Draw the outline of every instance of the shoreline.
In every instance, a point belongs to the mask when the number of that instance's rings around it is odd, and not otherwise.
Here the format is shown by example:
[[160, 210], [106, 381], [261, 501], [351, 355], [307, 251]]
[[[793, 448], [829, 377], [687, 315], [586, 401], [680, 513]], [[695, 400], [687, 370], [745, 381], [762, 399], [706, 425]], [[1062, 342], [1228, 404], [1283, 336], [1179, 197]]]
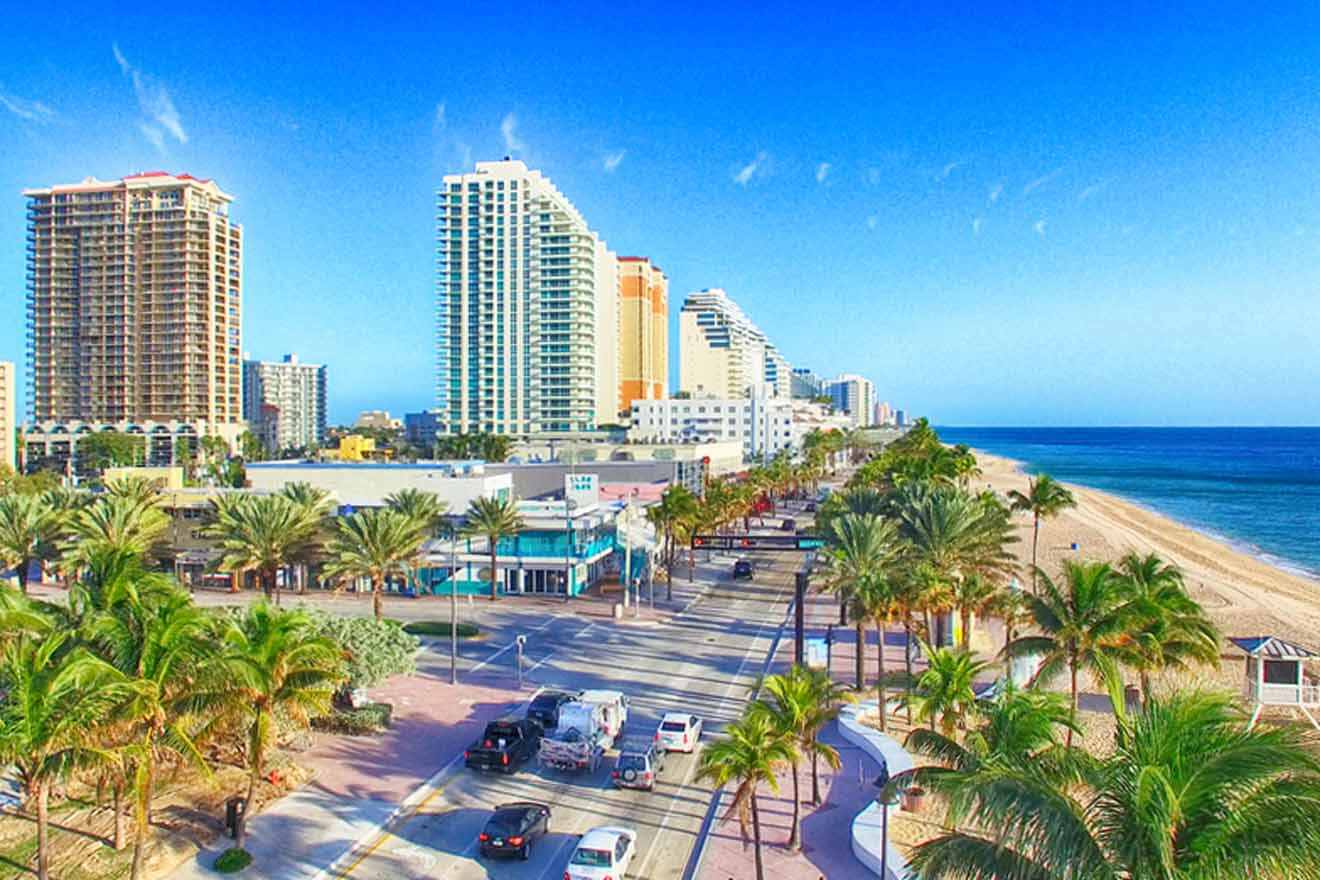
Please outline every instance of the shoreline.
[[[1133, 500], [1075, 483], [1065, 483], [1076, 499], [1078, 506], [1041, 523], [1039, 565], [1053, 578], [1066, 557], [1113, 562], [1128, 551], [1153, 552], [1182, 568], [1188, 589], [1203, 606], [1227, 636], [1276, 635], [1314, 647], [1320, 647], [1320, 581], [1306, 573], [1292, 571], [1234, 544], [1232, 539], [1180, 521]], [[1022, 462], [973, 447], [982, 472], [972, 485], [986, 485], [1003, 495], [1013, 488], [1025, 492], [1028, 475]], [[1020, 514], [1014, 518], [1019, 542], [1012, 547], [1026, 574], [1030, 563], [1032, 526], [1030, 518]], [[1070, 547], [1075, 541], [1079, 546], [1075, 553]]]

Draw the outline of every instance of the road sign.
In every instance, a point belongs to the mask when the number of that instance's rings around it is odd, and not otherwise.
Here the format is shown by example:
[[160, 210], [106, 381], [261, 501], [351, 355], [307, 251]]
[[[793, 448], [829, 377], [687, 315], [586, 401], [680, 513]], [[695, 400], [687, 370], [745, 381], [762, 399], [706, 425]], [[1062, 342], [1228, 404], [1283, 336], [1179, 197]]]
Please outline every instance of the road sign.
[[788, 551], [807, 552], [821, 549], [824, 545], [823, 539], [811, 536], [799, 535], [694, 535], [690, 545], [696, 549], [735, 551]]

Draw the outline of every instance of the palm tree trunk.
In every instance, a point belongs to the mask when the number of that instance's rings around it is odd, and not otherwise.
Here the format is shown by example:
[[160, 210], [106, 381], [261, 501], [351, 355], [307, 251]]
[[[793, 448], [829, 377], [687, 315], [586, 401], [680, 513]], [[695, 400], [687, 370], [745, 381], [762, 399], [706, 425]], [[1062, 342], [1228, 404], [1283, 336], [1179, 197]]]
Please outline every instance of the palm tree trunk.
[[254, 807], [254, 802], [257, 785], [261, 775], [260, 763], [254, 756], [245, 800], [241, 814], [238, 819], [235, 835], [235, 849], [245, 849], [247, 816]]
[[791, 766], [793, 789], [793, 811], [790, 830], [790, 834], [787, 847], [794, 852], [800, 848], [799, 835], [800, 811], [800, 803], [798, 769], [798, 764], [794, 761]]
[[[761, 848], [761, 832], [757, 799], [754, 789], [751, 795], [751, 810], [753, 822], [754, 847], [756, 876], [757, 880], [764, 880], [764, 873]], [[45, 880], [44, 876], [39, 880]]]
[[691, 584], [694, 580], [695, 556], [695, 549], [690, 546], [689, 549], [688, 559], [689, 563], [689, 581]]
[[131, 871], [131, 880], [141, 880], [143, 867], [148, 828], [150, 820], [150, 805], [154, 780], [154, 768], [148, 745], [148, 754], [143, 758], [142, 773], [136, 800], [136, 820], [134, 850]]
[[117, 852], [123, 849], [126, 842], [125, 813], [123, 807], [123, 783], [117, 779], [112, 786], [112, 799], [114, 815], [113, 840], [113, 847]]
[[37, 803], [38, 859], [37, 874], [38, 880], [49, 880], [48, 825], [48, 808], [50, 785], [49, 781], [44, 778], [37, 785]]
[[960, 641], [961, 647], [965, 650], [969, 650], [970, 646], [970, 639], [971, 619], [972, 615], [970, 609], [960, 609], [961, 629], [961, 637]]
[[1142, 669], [1140, 672], [1140, 683], [1142, 698], [1142, 704], [1143, 710], [1149, 703], [1152, 696], [1152, 681], [1148, 670]]
[[1032, 594], [1036, 596], [1037, 590], [1037, 552], [1039, 535], [1040, 517], [1038, 512], [1034, 514], [1033, 527], [1032, 564]]
[[858, 617], [854, 620], [855, 628], [855, 668], [856, 688], [859, 692], [863, 691], [865, 686], [864, 677], [865, 630], [863, 621]]
[[[498, 589], [496, 577], [497, 555], [497, 537], [492, 535], [487, 537], [491, 544], [490, 583], [490, 601], [495, 602], [498, 597]], [[569, 589], [568, 579], [570, 575], [566, 570], [565, 592], [567, 596]]]
[[309, 574], [309, 566], [304, 563], [298, 565], [296, 569], [297, 573], [297, 582], [298, 580], [297, 592], [300, 596], [306, 594], [307, 582]]
[[812, 796], [812, 805], [819, 806], [821, 802], [818, 773], [818, 756], [814, 748], [811, 754]]
[[904, 615], [905, 644], [904, 649], [905, 659], [905, 701], [907, 721], [910, 726], [912, 723], [912, 715], [911, 700], [913, 675], [911, 647], [912, 643], [912, 636], [911, 617], [908, 613]]
[[[1072, 658], [1070, 665], [1070, 674], [1071, 718], [1075, 726], [1077, 719], [1079, 701], [1078, 696], [1078, 672], [1076, 658]], [[1066, 733], [1066, 747], [1072, 747], [1073, 733], [1071, 726]]]
[[878, 712], [881, 732], [886, 733], [886, 710], [887, 698], [885, 680], [886, 675], [884, 655], [885, 639], [885, 631], [882, 622], [877, 622], [876, 629], [878, 638], [877, 665], [878, 676], [877, 683]]
[[666, 531], [666, 544], [667, 548], [666, 557], [666, 574], [667, 580], [666, 601], [672, 601], [673, 597], [673, 571], [675, 563], [675, 549], [673, 545], [673, 538], [672, 529]]
[[377, 621], [383, 620], [383, 600], [384, 580], [383, 576], [372, 577], [372, 588], [373, 610], [374, 616]]
[[21, 560], [17, 568], [17, 575], [21, 593], [27, 595], [28, 571], [32, 561], [25, 559]]

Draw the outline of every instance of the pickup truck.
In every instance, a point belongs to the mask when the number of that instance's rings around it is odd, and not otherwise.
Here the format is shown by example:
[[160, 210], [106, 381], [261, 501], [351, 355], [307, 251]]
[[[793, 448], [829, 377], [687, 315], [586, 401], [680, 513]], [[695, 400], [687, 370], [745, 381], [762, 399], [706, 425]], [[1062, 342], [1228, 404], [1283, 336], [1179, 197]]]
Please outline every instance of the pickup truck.
[[598, 768], [606, 749], [613, 741], [607, 731], [606, 709], [600, 703], [586, 703], [575, 700], [562, 705], [559, 710], [559, 722], [555, 731], [546, 734], [540, 741], [538, 761], [542, 767], [560, 770], [585, 770], [593, 772]]
[[481, 738], [472, 744], [464, 753], [465, 765], [470, 768], [499, 770], [506, 773], [513, 773], [519, 765], [531, 759], [538, 752], [542, 735], [541, 727], [534, 721], [523, 718], [506, 718], [488, 723]]

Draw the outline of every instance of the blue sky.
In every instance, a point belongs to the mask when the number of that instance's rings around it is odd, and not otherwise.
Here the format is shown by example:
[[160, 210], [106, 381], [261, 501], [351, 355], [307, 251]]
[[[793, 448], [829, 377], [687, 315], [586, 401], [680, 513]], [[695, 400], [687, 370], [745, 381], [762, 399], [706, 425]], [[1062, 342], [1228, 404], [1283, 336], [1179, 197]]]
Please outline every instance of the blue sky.
[[214, 178], [237, 198], [232, 213], [247, 229], [244, 349], [264, 359], [289, 351], [329, 365], [332, 419], [345, 421], [362, 408], [419, 409], [432, 404], [433, 192], [444, 174], [511, 152], [547, 172], [619, 254], [649, 254], [669, 273], [674, 313], [687, 290], [725, 286], [796, 365], [869, 375], [883, 398], [945, 424], [1316, 424], [1320, 419], [1320, 11], [1314, 4], [1104, 4], [892, 3], [875, 13], [852, 6], [758, 4], [756, 12], [672, 3], [578, 5], [572, 15], [547, 5], [320, 4], [313, 13], [269, 12], [263, 5], [142, 3], [116, 10], [70, 4], [14, 4], [0, 39], [0, 184], [9, 206], [0, 212], [0, 358], [24, 361], [23, 187], [160, 169]]

